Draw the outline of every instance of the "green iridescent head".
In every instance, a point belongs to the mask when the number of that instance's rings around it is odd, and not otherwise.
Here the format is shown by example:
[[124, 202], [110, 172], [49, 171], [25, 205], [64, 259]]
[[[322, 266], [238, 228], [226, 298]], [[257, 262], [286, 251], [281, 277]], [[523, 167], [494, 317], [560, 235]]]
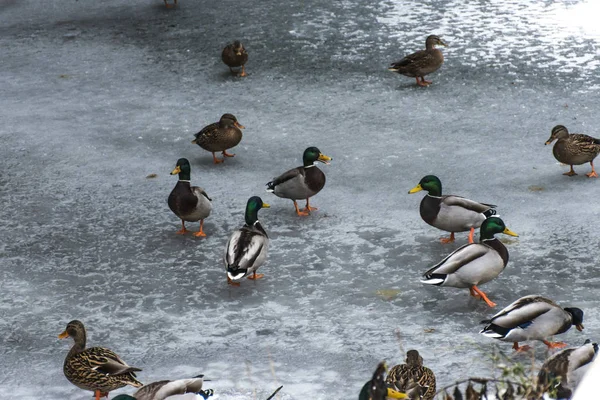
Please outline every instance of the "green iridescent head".
[[433, 175], [427, 175], [421, 179], [418, 185], [411, 189], [408, 193], [411, 194], [416, 193], [422, 190], [426, 191], [432, 196], [438, 196], [438, 197], [442, 195], [442, 185], [440, 180], [437, 176]]
[[181, 158], [177, 161], [176, 168], [169, 174], [173, 175], [178, 174], [179, 176], [179, 180], [190, 180], [191, 168], [189, 161], [185, 158]]
[[251, 226], [258, 220], [257, 215], [258, 211], [263, 208], [270, 208], [269, 204], [263, 202], [261, 198], [257, 196], [249, 197], [246, 207], [245, 216], [246, 225]]
[[490, 217], [485, 220], [482, 224], [480, 228], [480, 240], [490, 239], [494, 238], [494, 234], [503, 233], [511, 236], [518, 237], [518, 235], [505, 226], [503, 220], [498, 217]]
[[318, 161], [328, 165], [332, 158], [322, 154], [320, 150], [316, 147], [309, 147], [304, 151], [303, 156], [303, 163], [305, 167], [311, 166]]

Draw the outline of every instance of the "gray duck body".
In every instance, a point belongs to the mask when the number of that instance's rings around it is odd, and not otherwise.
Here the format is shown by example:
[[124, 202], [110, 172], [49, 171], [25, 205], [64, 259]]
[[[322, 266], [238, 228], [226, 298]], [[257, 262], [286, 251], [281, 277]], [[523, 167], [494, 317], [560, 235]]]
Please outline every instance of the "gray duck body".
[[281, 198], [285, 198], [293, 200], [298, 200], [310, 198], [322, 190], [326, 182], [325, 174], [314, 164], [309, 166], [303, 166], [292, 169], [279, 176], [269, 183], [269, 190], [277, 196]]
[[181, 219], [188, 222], [195, 222], [206, 218], [210, 215], [212, 208], [211, 200], [206, 193], [201, 187], [191, 186], [190, 182], [185, 180], [179, 180], [167, 199], [170, 210]]

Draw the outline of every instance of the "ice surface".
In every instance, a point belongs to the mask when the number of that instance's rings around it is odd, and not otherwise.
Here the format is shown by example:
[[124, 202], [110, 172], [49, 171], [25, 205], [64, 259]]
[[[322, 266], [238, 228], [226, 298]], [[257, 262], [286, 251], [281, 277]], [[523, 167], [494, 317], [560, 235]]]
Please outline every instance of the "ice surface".
[[[599, 337], [599, 180], [585, 178], [589, 165], [575, 167], [579, 175], [568, 179], [544, 142], [558, 122], [577, 132], [600, 136], [598, 34], [586, 18], [563, 19], [565, 15], [590, 15], [593, 1], [538, 2], [380, 1], [291, 2], [182, 0], [176, 10], [165, 10], [161, 0], [48, 1], [4, 1], [0, 10], [2, 60], [0, 110], [1, 124], [0, 226], [0, 399], [91, 399], [63, 377], [62, 364], [71, 342], [56, 339], [69, 320], [79, 318], [87, 325], [89, 344], [107, 346], [141, 369], [141, 381], [182, 378], [204, 373], [221, 399], [264, 399], [282, 383], [281, 399], [326, 399], [355, 398], [381, 358], [392, 364], [404, 361], [403, 350], [417, 347], [442, 386], [471, 375], [492, 375], [491, 353], [496, 346], [510, 354], [510, 346], [478, 335], [479, 321], [494, 313], [463, 290], [420, 285], [419, 275], [467, 240], [459, 233], [455, 245], [440, 245], [442, 233], [422, 222], [417, 211], [422, 194], [406, 194], [424, 175], [434, 173], [442, 179], [444, 191], [499, 205], [503, 220], [521, 237], [506, 239], [511, 259], [505, 272], [482, 288], [501, 308], [522, 295], [538, 293], [585, 311], [584, 334], [573, 329], [558, 338], [574, 345]], [[264, 280], [228, 287], [220, 258], [229, 234], [242, 223], [246, 198], [257, 194], [273, 206], [258, 215], [272, 238]], [[324, 167], [328, 185], [310, 202], [321, 209], [309, 218], [297, 218], [290, 202], [264, 192], [266, 181], [300, 163], [302, 151], [313, 144], [335, 160]], [[179, 223], [165, 202], [177, 179], [169, 174], [180, 156], [192, 162], [192, 179], [213, 197], [213, 214], [205, 223], [206, 239], [175, 235]], [[439, 33], [448, 43], [446, 61], [429, 88], [417, 88], [412, 80], [386, 71], [387, 64], [421, 47], [429, 33]], [[234, 157], [214, 166], [210, 154], [190, 143], [194, 133], [226, 112], [232, 112], [247, 129]], [[220, 60], [221, 47], [233, 39], [242, 39], [250, 54], [247, 79], [232, 77]], [[543, 344], [535, 343], [537, 362], [544, 360]], [[133, 392], [129, 387], [110, 394]], [[526, 354], [514, 358], [529, 363]]]

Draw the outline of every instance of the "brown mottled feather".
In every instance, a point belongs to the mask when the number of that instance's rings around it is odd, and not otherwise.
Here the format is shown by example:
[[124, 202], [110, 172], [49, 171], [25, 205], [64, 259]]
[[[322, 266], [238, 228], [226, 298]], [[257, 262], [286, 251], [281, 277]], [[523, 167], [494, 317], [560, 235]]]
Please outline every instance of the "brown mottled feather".
[[406, 364], [396, 365], [390, 370], [386, 379], [386, 383], [396, 390], [406, 393], [417, 390], [420, 391], [421, 400], [433, 400], [436, 390], [436, 381], [434, 373], [428, 368], [422, 365], [422, 359], [416, 350], [410, 350], [407, 354]]
[[221, 122], [216, 122], [205, 127], [199, 132], [195, 136], [194, 142], [204, 149], [211, 152], [220, 152], [234, 147], [239, 144], [242, 138], [242, 131], [234, 125], [222, 126]]
[[390, 70], [409, 77], [421, 77], [433, 73], [441, 67], [444, 61], [444, 57], [442, 53], [439, 49], [434, 48], [434, 44], [437, 44], [436, 39], [441, 41], [437, 36], [431, 35], [426, 40], [426, 49], [418, 51], [407, 56], [398, 61], [391, 64]]
[[[248, 59], [248, 54], [246, 50], [241, 43], [237, 42], [229, 44], [223, 49], [222, 56], [222, 60], [225, 64], [231, 68], [234, 67], [240, 67], [246, 63]], [[236, 44], [240, 50], [241, 48], [241, 54], [239, 55], [236, 54]]]

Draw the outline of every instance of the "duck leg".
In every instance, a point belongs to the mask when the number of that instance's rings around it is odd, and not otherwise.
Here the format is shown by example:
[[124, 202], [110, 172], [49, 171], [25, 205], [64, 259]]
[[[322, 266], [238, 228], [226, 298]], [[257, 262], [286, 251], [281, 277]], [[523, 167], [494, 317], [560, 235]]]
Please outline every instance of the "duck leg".
[[232, 153], [231, 154], [226, 152], [228, 151], [226, 150], [222, 152], [222, 155], [225, 157], [233, 157], [236, 155]]
[[164, 0], [165, 6], [167, 8], [173, 8], [177, 3], [177, 1], [175, 0], [174, 4], [170, 4], [169, 5], [168, 0]]
[[518, 352], [523, 352], [528, 351], [532, 348], [531, 347], [527, 345], [521, 346], [518, 345], [518, 342], [514, 342], [513, 345], [513, 349], [517, 351]]
[[310, 211], [315, 211], [319, 209], [315, 207], [311, 207], [309, 204], [309, 198], [307, 198], [306, 201], [306, 206], [302, 211], [310, 213]]
[[245, 71], [245, 65], [242, 65], [242, 70], [240, 75], [238, 76], [243, 77], [247, 76], [247, 73]]
[[[416, 81], [418, 86], [425, 87], [429, 85], [424, 82], [420, 80], [419, 81], [419, 77], [416, 77]], [[422, 76], [421, 79], [423, 79]]]
[[264, 274], [257, 274], [254, 270], [253, 275], [247, 277], [247, 279], [255, 280], [260, 279], [264, 277]]
[[206, 235], [203, 231], [203, 225], [204, 221], [203, 218], [200, 222], [200, 226], [199, 231], [194, 233], [193, 235], [197, 237], [206, 237]]
[[479, 295], [482, 300], [486, 302], [487, 305], [491, 307], [495, 307], [496, 305], [497, 304], [489, 300], [485, 293], [478, 288], [475, 285], [471, 287], [472, 291]]
[[451, 232], [451, 234], [449, 238], [441, 238], [440, 240], [443, 244], [452, 243], [456, 240], [455, 239], [454, 232]]
[[572, 176], [577, 175], [577, 172], [576, 174], [573, 168], [573, 165], [570, 165], [570, 170], [569, 172], [563, 173], [563, 175]]
[[239, 282], [235, 282], [230, 279], [228, 275], [227, 277], [227, 282], [229, 285], [236, 286], [240, 286], [240, 283]]
[[469, 243], [472, 244], [474, 243], [474, 233], [475, 229], [472, 227], [471, 227], [468, 239], [469, 239]]
[[297, 204], [296, 200], [293, 200], [294, 205], [296, 212], [298, 216], [308, 216], [309, 214], [309, 212], [308, 211], [300, 210]]
[[216, 152], [212, 152], [214, 163], [217, 164], [221, 163], [225, 160], [221, 159], [217, 159], [215, 153]]
[[422, 83], [426, 84], [427, 85], [433, 84], [432, 83], [432, 81], [429, 81], [425, 80], [425, 79], [422, 75], [421, 78]]
[[185, 227], [185, 222], [186, 221], [182, 220], [181, 219], [182, 227], [178, 232], [177, 230], [176, 234], [184, 234], [188, 232], [188, 231]]
[[474, 291], [473, 287], [471, 287], [469, 288], [470, 292], [470, 295], [475, 298], [480, 299], [481, 297], [478, 293]]
[[589, 178], [596, 177], [597, 179], [598, 175], [594, 168], [593, 161], [590, 161], [591, 167], [592, 167], [592, 171], [589, 173], [585, 175], [589, 177], [591, 177]]
[[556, 349], [563, 348], [567, 346], [567, 344], [562, 342], [549, 342], [545, 340], [541, 341], [549, 348], [547, 349]]

